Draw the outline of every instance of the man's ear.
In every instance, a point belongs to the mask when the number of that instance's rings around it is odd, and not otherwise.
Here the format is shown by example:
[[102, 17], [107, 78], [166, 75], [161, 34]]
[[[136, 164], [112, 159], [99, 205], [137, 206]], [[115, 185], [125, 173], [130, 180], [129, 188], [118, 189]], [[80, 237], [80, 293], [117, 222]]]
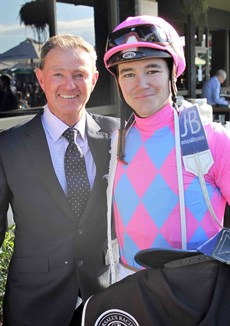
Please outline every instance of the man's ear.
[[92, 80], [91, 93], [93, 91], [98, 80], [99, 76], [99, 72], [96, 70], [93, 75]]
[[92, 80], [91, 93], [94, 89], [94, 87], [95, 87], [98, 80], [99, 75], [99, 71], [96, 70], [93, 75]]
[[41, 88], [42, 88], [43, 92], [44, 90], [44, 84], [43, 75], [43, 71], [39, 68], [37, 68], [35, 74], [36, 72], [36, 76]]

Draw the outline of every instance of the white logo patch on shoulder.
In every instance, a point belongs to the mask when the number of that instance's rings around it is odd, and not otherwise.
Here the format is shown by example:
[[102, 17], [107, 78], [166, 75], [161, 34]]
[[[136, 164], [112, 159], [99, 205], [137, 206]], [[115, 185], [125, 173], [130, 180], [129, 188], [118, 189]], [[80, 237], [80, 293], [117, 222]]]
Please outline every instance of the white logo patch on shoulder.
[[106, 311], [102, 314], [99, 317], [96, 321], [94, 325], [95, 326], [139, 326], [139, 324], [133, 316], [126, 312], [118, 309], [111, 309]]

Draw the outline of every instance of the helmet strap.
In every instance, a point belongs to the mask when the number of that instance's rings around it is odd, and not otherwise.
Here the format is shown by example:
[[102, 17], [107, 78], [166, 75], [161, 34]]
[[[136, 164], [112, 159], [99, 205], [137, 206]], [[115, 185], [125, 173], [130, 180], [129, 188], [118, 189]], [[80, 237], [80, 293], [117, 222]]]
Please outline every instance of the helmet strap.
[[176, 83], [177, 81], [176, 72], [176, 68], [174, 63], [172, 67], [171, 78], [171, 85], [172, 99], [173, 103], [176, 103], [177, 101], [177, 87]]
[[124, 162], [124, 156], [125, 138], [125, 124], [126, 118], [125, 107], [125, 103], [122, 99], [120, 107], [120, 127], [119, 131], [118, 146], [117, 158], [122, 162]]
[[123, 96], [118, 80], [118, 76], [116, 76], [116, 81], [118, 89], [118, 92], [121, 100], [120, 111], [120, 125], [118, 142], [118, 146], [117, 159], [123, 164], [127, 165], [127, 161], [126, 163], [124, 159], [125, 155], [124, 153], [125, 151], [125, 144], [126, 128], [126, 123], [130, 116], [130, 113], [133, 112], [133, 111], [129, 105], [126, 102]]

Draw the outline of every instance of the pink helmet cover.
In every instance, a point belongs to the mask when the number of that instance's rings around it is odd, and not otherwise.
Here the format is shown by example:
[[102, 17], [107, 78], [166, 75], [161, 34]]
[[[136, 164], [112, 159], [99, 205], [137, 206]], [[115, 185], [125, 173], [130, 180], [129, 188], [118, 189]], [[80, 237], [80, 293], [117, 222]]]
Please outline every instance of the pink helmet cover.
[[119, 45], [113, 47], [106, 52], [104, 58], [104, 62], [107, 69], [111, 72], [109, 68], [110, 67], [109, 60], [113, 55], [124, 50], [135, 48], [146, 47], [151, 48], [162, 51], [166, 51], [170, 54], [173, 59], [176, 69], [176, 76], [178, 77], [182, 74], [185, 69], [185, 60], [184, 53], [181, 40], [178, 34], [174, 28], [166, 21], [163, 18], [154, 16], [146, 15], [139, 16], [129, 17], [124, 21], [117, 26], [113, 31], [114, 32], [124, 28], [141, 25], [154, 25], [161, 28], [165, 33], [169, 41], [169, 45], [151, 42], [145, 42], [137, 41], [126, 43]]

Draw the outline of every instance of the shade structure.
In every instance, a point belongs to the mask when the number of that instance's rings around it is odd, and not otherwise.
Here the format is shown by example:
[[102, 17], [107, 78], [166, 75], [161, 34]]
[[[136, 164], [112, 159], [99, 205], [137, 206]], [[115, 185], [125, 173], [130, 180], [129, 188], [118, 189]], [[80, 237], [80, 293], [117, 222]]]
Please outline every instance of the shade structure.
[[12, 68], [15, 64], [15, 63], [14, 61], [10, 62], [12, 61], [1, 61], [0, 59], [0, 71], [3, 70], [8, 70]]
[[42, 44], [36, 41], [29, 38], [26, 39], [26, 40], [20, 43], [16, 46], [8, 50], [0, 55], [0, 60], [6, 62], [6, 61], [10, 61], [33, 60], [39, 59], [40, 51]]
[[13, 74], [16, 75], [30, 75], [34, 72], [35, 68], [33, 64], [32, 66], [31, 63], [24, 63], [13, 61], [9, 61], [3, 62], [5, 61], [0, 61], [0, 74], [7, 73]]
[[34, 72], [34, 68], [29, 64], [16, 63], [16, 64], [11, 67], [11, 69], [10, 69], [13, 74], [17, 75], [21, 74], [26, 75], [30, 75]]

